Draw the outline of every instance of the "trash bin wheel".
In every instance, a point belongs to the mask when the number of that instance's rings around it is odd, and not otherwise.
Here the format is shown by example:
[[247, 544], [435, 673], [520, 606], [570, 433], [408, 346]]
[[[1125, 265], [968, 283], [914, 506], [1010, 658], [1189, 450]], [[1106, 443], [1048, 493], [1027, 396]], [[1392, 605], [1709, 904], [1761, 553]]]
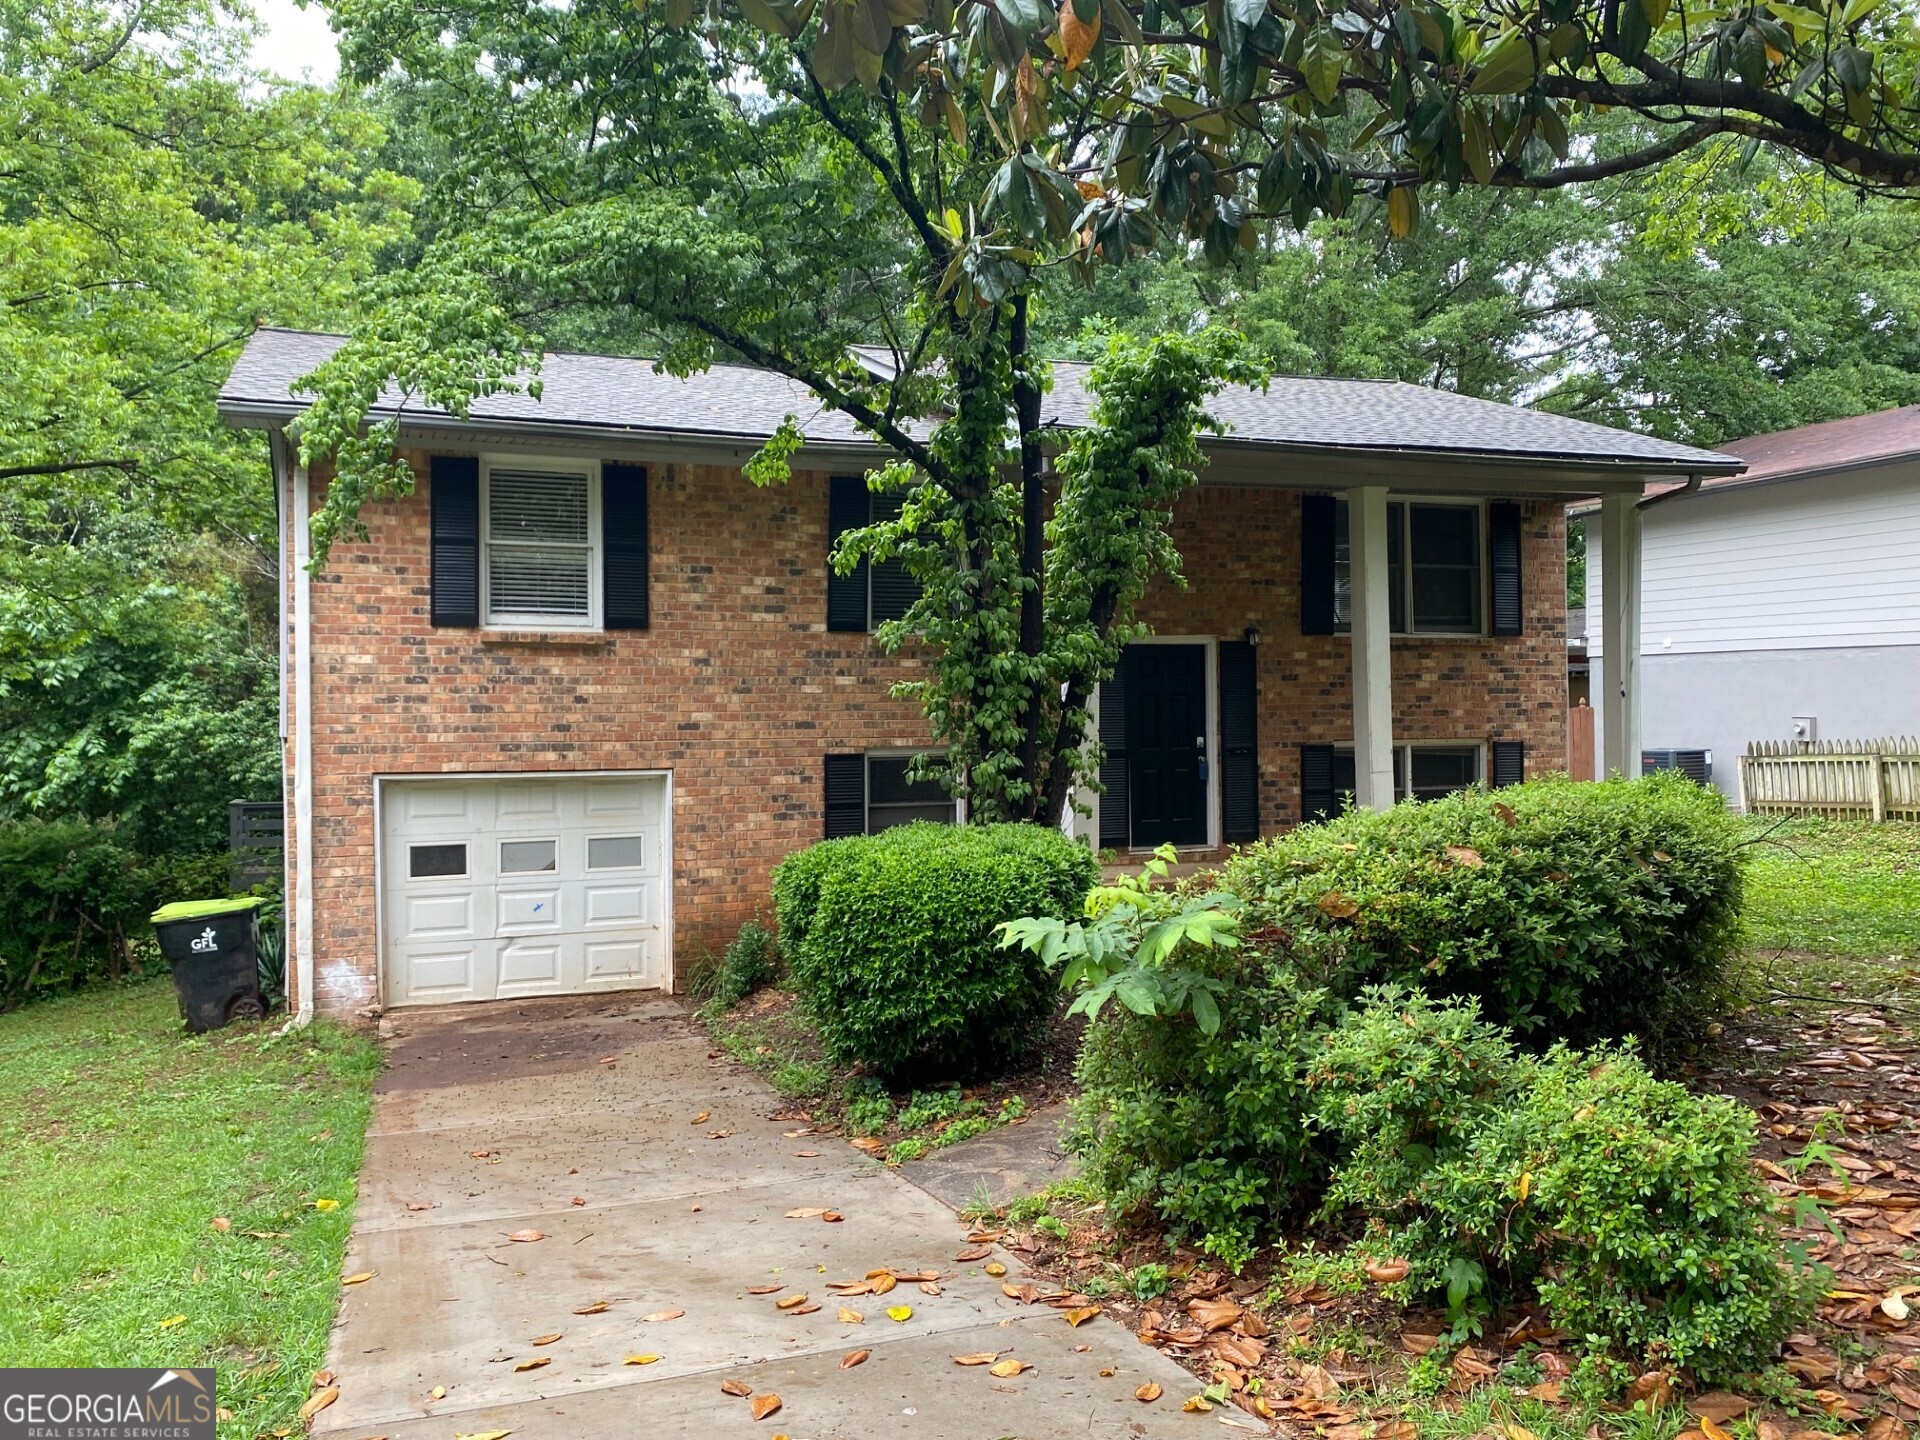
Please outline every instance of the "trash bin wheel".
[[264, 1002], [258, 995], [241, 995], [235, 997], [227, 1007], [226, 1017], [229, 1022], [237, 1020], [258, 1021], [266, 1017], [266, 1007]]

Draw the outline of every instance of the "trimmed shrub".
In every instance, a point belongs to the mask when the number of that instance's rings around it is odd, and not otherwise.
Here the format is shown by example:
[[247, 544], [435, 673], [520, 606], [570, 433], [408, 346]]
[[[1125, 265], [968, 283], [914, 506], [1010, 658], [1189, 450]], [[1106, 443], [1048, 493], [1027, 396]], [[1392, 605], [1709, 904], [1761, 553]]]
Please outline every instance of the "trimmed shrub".
[[1346, 951], [1346, 970], [1360, 982], [1402, 981], [1436, 994], [1475, 998], [1488, 1018], [1539, 1046], [1557, 1039], [1580, 1043], [1632, 1033], [1658, 1044], [1709, 1000], [1740, 935], [1741, 877], [1738, 825], [1718, 795], [1674, 773], [1629, 781], [1538, 781], [1494, 792], [1471, 790], [1439, 800], [1348, 814], [1251, 847], [1228, 862], [1225, 881], [1265, 923], [1291, 933], [1320, 932]]
[[[1405, 992], [1378, 992], [1329, 1036], [1314, 1071], [1315, 1113], [1343, 1152], [1327, 1206], [1356, 1207], [1385, 1226], [1376, 1244], [1412, 1265], [1405, 1285], [1414, 1295], [1449, 1288], [1456, 1312], [1481, 1288], [1490, 1300], [1534, 1289], [1558, 1326], [1585, 1340], [1590, 1352], [1642, 1365], [1685, 1367], [1710, 1384], [1758, 1367], [1808, 1313], [1816, 1287], [1809, 1269], [1787, 1269], [1773, 1197], [1752, 1169], [1755, 1117], [1726, 1097], [1699, 1095], [1653, 1076], [1629, 1046], [1584, 1051], [1558, 1044], [1540, 1058], [1520, 1053], [1467, 1005], [1439, 1005]], [[1429, 1063], [1418, 1054], [1428, 1044], [1443, 1052]], [[1458, 1103], [1450, 1112], [1445, 1095], [1458, 1085]]]
[[774, 892], [783, 952], [829, 1056], [839, 1063], [859, 1063], [888, 1076], [971, 1076], [1004, 1065], [1029, 1048], [1056, 1003], [1055, 985], [1037, 956], [998, 947], [997, 926], [1024, 915], [1074, 915], [1099, 874], [1091, 852], [1051, 828], [1026, 825], [958, 826], [918, 823], [873, 835], [825, 842], [789, 857], [774, 873]]

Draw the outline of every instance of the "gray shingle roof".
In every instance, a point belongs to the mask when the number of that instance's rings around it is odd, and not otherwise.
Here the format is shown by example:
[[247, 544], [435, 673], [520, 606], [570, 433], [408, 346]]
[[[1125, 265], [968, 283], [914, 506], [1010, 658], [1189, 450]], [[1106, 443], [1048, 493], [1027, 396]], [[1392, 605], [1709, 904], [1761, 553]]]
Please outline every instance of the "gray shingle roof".
[[[1620, 466], [1629, 469], [1729, 473], [1742, 467], [1737, 458], [1573, 419], [1400, 382], [1277, 376], [1264, 392], [1236, 387], [1216, 397], [1210, 408], [1230, 429], [1230, 441], [1291, 449], [1413, 452]], [[870, 446], [872, 440], [794, 381], [754, 368], [723, 364], [685, 380], [666, 375], [645, 359], [553, 353], [541, 364], [542, 399], [504, 393], [476, 400], [469, 411], [475, 420], [603, 431], [756, 441], [766, 438], [786, 414], [796, 415], [809, 442], [822, 445]], [[299, 406], [291, 387], [345, 343], [337, 336], [265, 328], [251, 337], [220, 394], [221, 410], [231, 418], [289, 415]], [[1084, 364], [1056, 363], [1044, 418], [1049, 425], [1072, 427], [1085, 423], [1090, 405]]]

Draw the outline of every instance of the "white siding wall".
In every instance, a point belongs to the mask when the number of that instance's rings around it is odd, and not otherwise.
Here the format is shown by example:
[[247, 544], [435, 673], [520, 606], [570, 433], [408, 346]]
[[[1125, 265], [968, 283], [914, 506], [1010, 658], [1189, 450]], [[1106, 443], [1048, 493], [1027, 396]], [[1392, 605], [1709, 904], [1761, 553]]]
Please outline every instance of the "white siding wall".
[[[1642, 654], [1647, 656], [1920, 644], [1920, 459], [1845, 476], [1814, 478], [1676, 499], [1644, 512]], [[1602, 654], [1598, 524], [1589, 521], [1588, 607], [1591, 654]]]

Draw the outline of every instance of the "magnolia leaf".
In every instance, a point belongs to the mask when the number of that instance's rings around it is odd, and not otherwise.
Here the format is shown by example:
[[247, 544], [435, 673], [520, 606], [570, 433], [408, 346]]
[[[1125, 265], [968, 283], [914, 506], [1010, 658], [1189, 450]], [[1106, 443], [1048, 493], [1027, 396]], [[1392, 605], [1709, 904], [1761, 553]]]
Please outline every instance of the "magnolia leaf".
[[651, 1313], [642, 1317], [643, 1322], [652, 1323], [661, 1323], [674, 1320], [683, 1317], [686, 1312], [682, 1309], [674, 1308]]
[[1158, 1400], [1164, 1392], [1162, 1386], [1156, 1382], [1149, 1381], [1139, 1386], [1134, 1393], [1134, 1398], [1143, 1403], [1151, 1403]]
[[1336, 98], [1346, 62], [1345, 49], [1337, 32], [1323, 24], [1310, 32], [1305, 40], [1300, 61], [1300, 68], [1312, 97], [1322, 104], [1330, 104]]
[[513, 1368], [515, 1372], [525, 1372], [543, 1367], [551, 1363], [551, 1357], [545, 1356], [539, 1356], [518, 1362]]
[[1468, 91], [1475, 95], [1521, 93], [1533, 85], [1539, 71], [1538, 56], [1533, 38], [1524, 32], [1514, 31], [1503, 40], [1481, 61]]
[[734, 1378], [729, 1378], [722, 1381], [720, 1385], [722, 1392], [730, 1396], [741, 1398], [749, 1397], [753, 1393], [752, 1387], [745, 1382]]
[[339, 1387], [330, 1385], [314, 1392], [299, 1408], [298, 1415], [303, 1422], [309, 1421], [322, 1410], [333, 1404], [339, 1398]]
[[660, 1356], [656, 1353], [627, 1354], [622, 1363], [628, 1366], [645, 1366], [659, 1362]]
[[1008, 1358], [997, 1362], [989, 1367], [988, 1373], [999, 1378], [1010, 1378], [1018, 1376], [1028, 1369], [1034, 1368], [1031, 1364], [1014, 1358]]
[[767, 1418], [781, 1409], [783, 1402], [777, 1394], [769, 1392], [754, 1397], [750, 1406], [752, 1417], [757, 1421]]

